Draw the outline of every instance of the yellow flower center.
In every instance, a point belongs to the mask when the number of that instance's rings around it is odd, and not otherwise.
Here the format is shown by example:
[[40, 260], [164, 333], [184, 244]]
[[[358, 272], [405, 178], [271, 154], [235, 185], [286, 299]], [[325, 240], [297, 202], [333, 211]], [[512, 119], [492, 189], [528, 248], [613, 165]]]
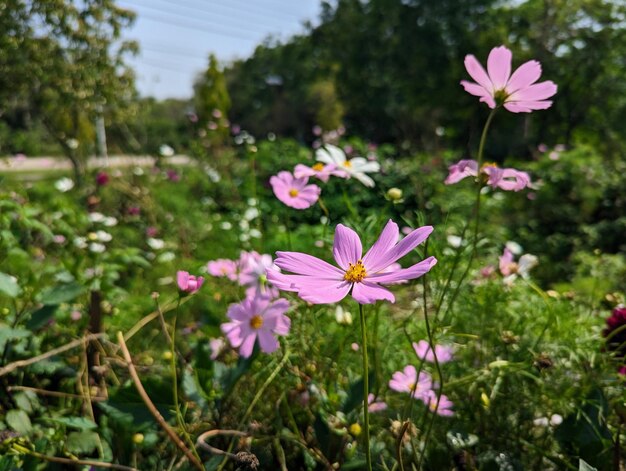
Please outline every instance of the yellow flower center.
[[290, 189], [292, 190], [289, 190], [289, 194], [291, 197], [295, 197], [298, 196], [299, 193], [298, 190], [294, 189]]
[[313, 170], [318, 171], [322, 171], [324, 167], [324, 164], [322, 163], [317, 163], [312, 166], [312, 168]]
[[344, 276], [344, 280], [351, 282], [361, 282], [367, 275], [367, 273], [362, 261], [363, 260], [359, 260], [354, 264], [350, 263], [349, 267]]
[[494, 168], [498, 168], [498, 166], [496, 163], [492, 162], [487, 162], [483, 164], [481, 168], [481, 171], [485, 169], [486, 168], [490, 167]]
[[509, 95], [505, 90], [506, 89], [503, 89], [495, 91], [494, 96], [494, 101], [495, 101], [497, 105], [501, 105], [505, 103]]
[[254, 315], [250, 320], [249, 324], [251, 328], [256, 330], [261, 328], [263, 324], [263, 318], [259, 315]]
[[352, 166], [352, 164], [350, 160], [346, 160], [342, 165], [347, 168], [351, 168]]

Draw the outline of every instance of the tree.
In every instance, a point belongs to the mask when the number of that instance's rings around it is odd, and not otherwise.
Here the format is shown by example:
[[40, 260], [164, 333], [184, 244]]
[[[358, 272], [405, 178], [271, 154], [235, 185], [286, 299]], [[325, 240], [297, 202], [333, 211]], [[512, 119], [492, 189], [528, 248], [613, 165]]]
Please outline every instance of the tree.
[[134, 13], [116, 6], [114, 0], [32, 0], [9, 0], [2, 9], [0, 39], [0, 75], [3, 82], [0, 88], [0, 112], [18, 107], [27, 108], [33, 117], [42, 121], [50, 134], [59, 144], [72, 163], [76, 179], [80, 183], [83, 171], [83, 160], [93, 145], [95, 120], [102, 112], [110, 120], [115, 120], [132, 110], [131, 105], [135, 97], [134, 74], [124, 63], [125, 55], [137, 50], [135, 43], [120, 41], [122, 31], [133, 22]]

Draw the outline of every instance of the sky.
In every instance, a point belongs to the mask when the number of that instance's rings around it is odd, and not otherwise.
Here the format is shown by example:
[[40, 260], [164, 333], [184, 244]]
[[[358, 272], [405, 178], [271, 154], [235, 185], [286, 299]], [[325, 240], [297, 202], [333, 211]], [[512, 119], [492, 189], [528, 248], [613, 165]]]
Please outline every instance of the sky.
[[170, 98], [187, 98], [191, 96], [194, 77], [208, 66], [208, 55], [213, 52], [221, 63], [248, 57], [252, 54], [256, 46], [269, 36], [284, 40], [294, 35], [306, 31], [303, 25], [307, 20], [317, 25], [321, 6], [320, 0], [118, 0], [118, 6], [135, 12], [137, 16], [134, 25], [126, 31], [125, 39], [138, 41], [141, 52], [135, 57], [128, 59], [128, 63], [135, 68], [137, 76], [137, 88], [142, 96], [153, 96], [159, 99]]

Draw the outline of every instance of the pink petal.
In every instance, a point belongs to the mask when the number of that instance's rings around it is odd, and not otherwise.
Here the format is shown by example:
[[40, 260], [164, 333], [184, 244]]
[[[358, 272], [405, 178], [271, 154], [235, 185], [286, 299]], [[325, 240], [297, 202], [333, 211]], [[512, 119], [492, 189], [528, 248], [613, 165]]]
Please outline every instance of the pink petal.
[[343, 279], [344, 272], [338, 268], [316, 257], [304, 253], [296, 252], [286, 252], [280, 251], [276, 253], [275, 265], [284, 270], [295, 274], [316, 276], [324, 278]]
[[537, 81], [541, 75], [542, 69], [539, 62], [534, 60], [530, 60], [519, 67], [514, 71], [506, 86], [506, 91], [509, 95], [516, 91], [527, 87]]
[[539, 82], [519, 90], [509, 96], [506, 101], [508, 102], [533, 101], [540, 101], [551, 97], [557, 93], [557, 85], [550, 81]]
[[268, 331], [260, 330], [257, 334], [261, 351], [265, 353], [271, 353], [275, 351], [279, 347], [279, 343], [275, 337]]
[[524, 112], [530, 112], [534, 110], [539, 110], [546, 109], [550, 108], [553, 102], [551, 101], [520, 101], [518, 102], [507, 102], [503, 105], [507, 110], [515, 113]]
[[461, 80], [461, 84], [467, 92], [475, 96], [483, 97], [486, 96], [492, 96], [491, 92], [480, 85], [469, 81]]
[[504, 46], [500, 46], [492, 49], [488, 57], [487, 68], [489, 76], [495, 90], [499, 90], [504, 89], [510, 77], [511, 69], [512, 54], [510, 50]]
[[239, 348], [239, 353], [242, 357], [247, 358], [251, 356], [254, 346], [257, 335], [256, 333], [252, 333], [245, 337], [242, 344]]
[[221, 329], [227, 338], [229, 342], [234, 348], [238, 348], [243, 341], [243, 336], [242, 338], [240, 324], [235, 322], [229, 322], [221, 325]]
[[382, 260], [377, 264], [369, 267], [370, 271], [375, 273], [383, 269], [387, 266], [393, 263], [414, 249], [420, 244], [427, 239], [433, 230], [433, 226], [423, 226], [411, 232], [394, 247], [385, 254], [384, 260]]
[[366, 279], [373, 282], [386, 284], [387, 283], [396, 283], [402, 281], [406, 281], [420, 277], [431, 270], [431, 268], [437, 264], [437, 259], [432, 256], [408, 268], [389, 273], [378, 273], [367, 277]]
[[240, 304], [234, 304], [229, 307], [227, 313], [227, 317], [232, 320], [242, 322], [247, 322], [251, 317], [250, 313]]
[[364, 282], [355, 283], [352, 290], [352, 297], [361, 304], [372, 304], [379, 300], [385, 300], [395, 303], [395, 298], [393, 294], [385, 288], [374, 283], [363, 281]]
[[362, 256], [362, 245], [359, 236], [351, 229], [339, 223], [336, 228], [333, 249], [333, 254], [335, 259], [339, 266], [345, 270], [348, 270], [350, 263], [355, 264]]
[[303, 299], [314, 304], [325, 304], [338, 302], [346, 296], [353, 284], [346, 281], [337, 282], [332, 285], [321, 288], [317, 288], [305, 287], [298, 290], [298, 295]]
[[398, 225], [390, 219], [384, 228], [376, 242], [375, 242], [362, 259], [366, 269], [370, 266], [376, 266], [382, 263], [386, 263], [383, 259], [384, 255], [399, 241], [399, 232]]
[[178, 271], [177, 274], [177, 282], [178, 286], [182, 291], [186, 291], [188, 288], [189, 277], [189, 273], [184, 271]]
[[489, 77], [482, 66], [478, 61], [473, 55], [467, 55], [464, 61], [465, 67], [470, 76], [481, 86], [485, 89], [493, 93], [493, 85]]
[[293, 173], [296, 178], [309, 177], [315, 175], [315, 171], [313, 169], [302, 164], [297, 164], [294, 169]]

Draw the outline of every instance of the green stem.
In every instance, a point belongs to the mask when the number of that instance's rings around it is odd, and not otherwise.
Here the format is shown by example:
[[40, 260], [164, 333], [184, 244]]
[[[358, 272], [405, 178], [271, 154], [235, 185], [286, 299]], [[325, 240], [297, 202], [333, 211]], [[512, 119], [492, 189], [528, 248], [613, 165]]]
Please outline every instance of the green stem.
[[472, 263], [475, 257], [476, 253], [480, 223], [480, 215], [481, 191], [483, 186], [481, 178], [481, 170], [484, 148], [489, 127], [498, 108], [494, 108], [490, 113], [487, 119], [481, 135], [477, 158], [477, 185], [476, 198], [474, 212], [475, 221], [473, 235], [472, 251], [471, 251], [467, 266], [457, 284], [444, 314], [444, 318], [451, 309], [457, 297], [463, 283], [471, 268]]
[[363, 383], [364, 385], [363, 404], [365, 438], [365, 449], [367, 468], [368, 471], [372, 471], [372, 467], [370, 447], [369, 413], [368, 406], [369, 384], [369, 374], [367, 348], [367, 339], [365, 318], [363, 310], [363, 305], [359, 303], [359, 311], [362, 339], [362, 350], [363, 372]]
[[[286, 346], [283, 357], [277, 366], [267, 378], [259, 390], [258, 390], [239, 423], [236, 430], [241, 430], [253, 411], [257, 403], [261, 398], [267, 388], [275, 378], [287, 362], [291, 354], [290, 350]], [[228, 456], [226, 455], [217, 469], [217, 471], [222, 471], [224, 468], [228, 460]], [[226, 452], [230, 453], [234, 446], [236, 437], [233, 437]]]
[[[435, 366], [436, 368], [439, 381], [439, 387], [437, 395], [435, 408], [432, 412], [432, 416], [425, 437], [424, 444], [424, 448], [420, 456], [418, 469], [421, 469], [427, 445], [432, 429], [439, 405], [440, 399], [443, 392], [444, 380], [439, 361], [437, 357], [428, 315], [427, 300], [427, 288], [426, 275], [422, 276], [423, 291], [422, 295], [423, 299], [423, 309], [426, 329], [430, 348], [433, 354]], [[425, 248], [425, 257], [426, 253], [427, 248]]]

